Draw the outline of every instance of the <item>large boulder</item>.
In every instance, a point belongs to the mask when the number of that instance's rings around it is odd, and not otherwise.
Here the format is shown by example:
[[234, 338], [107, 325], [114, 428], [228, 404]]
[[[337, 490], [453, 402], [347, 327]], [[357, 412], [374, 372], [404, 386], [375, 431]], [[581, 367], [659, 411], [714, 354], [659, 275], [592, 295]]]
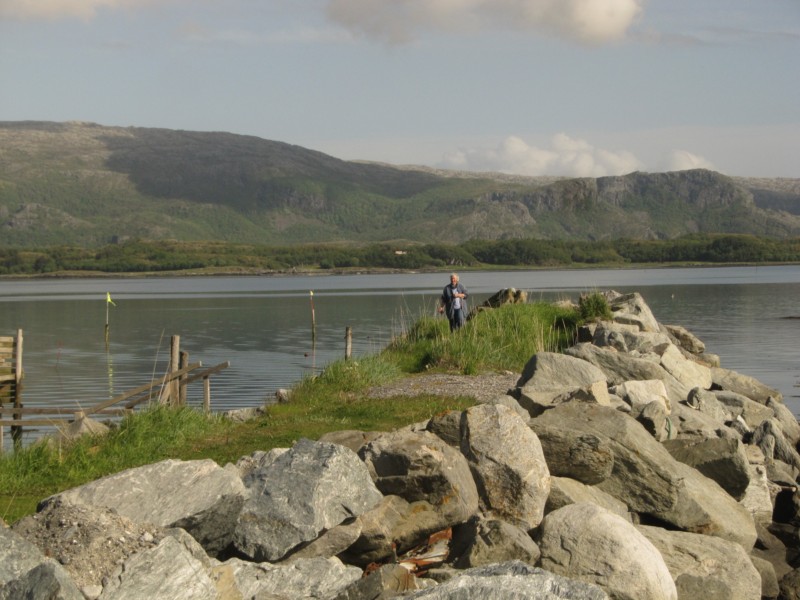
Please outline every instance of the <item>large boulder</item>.
[[698, 338], [683, 326], [666, 324], [664, 327], [668, 334], [674, 338], [680, 347], [692, 354], [699, 355], [705, 353], [705, 344]]
[[624, 325], [614, 322], [600, 322], [595, 330], [592, 342], [598, 346], [609, 346], [624, 352], [636, 352], [642, 354], [653, 352], [657, 348], [671, 343], [669, 336], [663, 333], [641, 331], [636, 325]]
[[586, 503], [593, 503], [630, 521], [628, 509], [624, 503], [596, 487], [584, 484], [576, 480], [564, 477], [551, 477], [551, 491], [546, 504], [545, 510], [547, 514], [569, 504]]
[[731, 391], [745, 396], [765, 405], [770, 397], [778, 401], [783, 401], [782, 395], [779, 391], [764, 384], [753, 377], [730, 370], [718, 367], [711, 368], [711, 373], [712, 379], [715, 389]]
[[638, 422], [616, 410], [591, 405], [576, 407], [566, 404], [546, 412], [533, 421], [536, 428], [538, 424], [595, 435], [607, 443], [614, 455], [613, 474], [597, 485], [604, 491], [624, 502], [632, 511], [650, 515], [668, 523], [679, 529], [718, 536], [741, 544], [748, 550], [752, 548], [756, 535], [752, 516], [715, 482], [707, 478], [694, 469], [675, 460]]
[[518, 600], [526, 598], [533, 598], [545, 600], [607, 600], [608, 596], [600, 587], [555, 574], [526, 564], [520, 561], [513, 561], [465, 570], [456, 577], [438, 586], [404, 595], [404, 598], [418, 600]]
[[51, 558], [47, 558], [37, 547], [9, 529], [0, 525], [0, 600], [36, 599], [43, 598], [50, 600], [84, 600], [84, 596], [61, 565]]
[[710, 368], [692, 360], [688, 360], [679, 350], [674, 344], [667, 344], [660, 353], [661, 359], [660, 363], [663, 368], [685, 386], [690, 388], [699, 387], [703, 389], [709, 389], [712, 384], [711, 368]]
[[352, 450], [338, 445], [301, 439], [290, 449], [262, 468], [255, 469], [243, 480], [250, 493], [235, 527], [234, 544], [241, 553], [258, 561], [277, 561], [301, 544], [314, 540], [323, 532], [376, 506], [382, 499], [382, 495], [375, 486], [366, 467]]
[[543, 517], [545, 503], [550, 490], [550, 476], [539, 439], [516, 412], [506, 406], [485, 404], [470, 408], [463, 413], [460, 448], [469, 462], [480, 497], [480, 505], [484, 514], [508, 521], [528, 531], [539, 525]]
[[[479, 495], [467, 460], [460, 451], [452, 447], [431, 432], [423, 431], [401, 430], [379, 436], [363, 448], [360, 453], [378, 489], [385, 495], [397, 495], [412, 503], [424, 502], [440, 515], [440, 519], [436, 525], [438, 529], [465, 522], [478, 511]], [[433, 529], [427, 533], [433, 533], [437, 529]]]
[[63, 502], [51, 502], [41, 511], [18, 520], [11, 529], [37, 546], [45, 555], [54, 559], [63, 566], [75, 584], [80, 589], [102, 588], [102, 582], [132, 555], [155, 546], [164, 536], [164, 529], [148, 523], [136, 523], [112, 510], [98, 507], [77, 506]]
[[671, 414], [671, 403], [665, 386], [663, 381], [659, 379], [639, 381], [637, 380], [626, 381], [611, 388], [610, 392], [622, 398], [631, 408], [631, 412], [633, 416], [639, 415], [646, 406], [653, 402], [657, 402], [664, 407], [666, 414]]
[[235, 467], [220, 468], [212, 459], [192, 461], [168, 460], [123, 471], [66, 491], [44, 500], [39, 509], [44, 509], [48, 503], [60, 501], [75, 505], [111, 509], [137, 523], [150, 523], [163, 527], [179, 527], [185, 529], [211, 554], [216, 554], [226, 549], [231, 543], [234, 526], [246, 494], [243, 484]]
[[532, 357], [524, 367], [516, 386], [522, 388], [529, 387], [535, 390], [562, 390], [587, 387], [597, 382], [605, 383], [606, 378], [602, 371], [591, 364], [560, 353], [546, 352], [539, 352]]
[[761, 576], [742, 547], [732, 542], [699, 534], [676, 531], [668, 531], [659, 527], [639, 526], [637, 528], [656, 548], [663, 558], [675, 582], [679, 597], [709, 600], [758, 600], [761, 596]]
[[453, 547], [459, 546], [463, 548], [454, 562], [456, 568], [465, 569], [514, 560], [518, 560], [535, 566], [540, 557], [539, 548], [527, 532], [510, 523], [500, 520], [489, 520], [476, 520], [459, 527], [453, 538]]
[[641, 331], [658, 333], [661, 330], [659, 324], [648, 306], [641, 295], [637, 292], [625, 294], [621, 294], [611, 291], [606, 293], [606, 295], [615, 322], [619, 323], [636, 325]]
[[721, 390], [712, 390], [711, 392], [717, 400], [725, 406], [729, 412], [732, 418], [741, 417], [750, 428], [756, 427], [764, 420], [775, 416], [775, 411], [770, 407], [752, 400], [745, 396], [733, 392]]
[[531, 428], [535, 431], [542, 445], [542, 449], [551, 475], [570, 478], [588, 485], [600, 483], [611, 475], [614, 463], [614, 454], [609, 443], [605, 437], [573, 429], [569, 429], [558, 426], [549, 426], [540, 419], [533, 419], [530, 423]]
[[217, 580], [212, 574], [212, 563], [203, 550], [193, 539], [180, 529], [176, 529], [174, 534], [166, 537], [155, 547], [133, 555], [125, 562], [114, 576], [108, 577], [99, 600], [218, 600], [221, 596]]
[[639, 380], [653, 380], [657, 379], [663, 381], [672, 404], [685, 400], [691, 388], [678, 380], [669, 373], [658, 363], [659, 359], [657, 354], [650, 358], [644, 358], [606, 348], [601, 348], [588, 343], [581, 343], [572, 346], [565, 351], [567, 355], [589, 362], [599, 368], [605, 375], [609, 384], [618, 385], [628, 381]]
[[613, 513], [593, 504], [580, 503], [566, 506], [547, 515], [540, 530], [539, 545], [542, 554], [541, 565], [546, 570], [600, 586], [613, 598], [621, 600], [677, 599], [677, 591], [671, 575], [658, 550], [628, 521]]
[[274, 565], [267, 563], [253, 563], [234, 558], [227, 561], [223, 564], [231, 569], [236, 586], [242, 599], [257, 598], [271, 599], [276, 598], [291, 600], [298, 598], [331, 598], [362, 577], [362, 572], [360, 568], [344, 565], [337, 557], [319, 558], [297, 560], [288, 565]]
[[750, 465], [742, 442], [736, 438], [713, 438], [703, 440], [679, 439], [663, 441], [663, 445], [676, 460], [695, 468], [707, 477], [711, 478], [737, 500], [741, 500], [750, 484]]

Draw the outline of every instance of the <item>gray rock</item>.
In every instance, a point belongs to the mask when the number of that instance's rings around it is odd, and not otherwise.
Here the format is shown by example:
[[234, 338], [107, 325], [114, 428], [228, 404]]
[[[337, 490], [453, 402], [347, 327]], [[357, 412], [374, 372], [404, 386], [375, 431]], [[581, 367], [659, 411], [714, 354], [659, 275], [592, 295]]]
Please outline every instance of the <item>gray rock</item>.
[[528, 530], [538, 526], [542, 519], [546, 500], [550, 490], [550, 475], [538, 437], [515, 411], [503, 405], [477, 405], [466, 410], [462, 421], [461, 450], [469, 462], [480, 497], [480, 506], [485, 515], [492, 515]]
[[403, 598], [433, 600], [525, 600], [533, 598], [540, 600], [607, 600], [608, 596], [600, 587], [551, 573], [518, 561], [468, 569], [462, 574], [436, 587], [407, 595]]
[[660, 365], [669, 373], [685, 386], [691, 388], [698, 387], [705, 390], [710, 388], [712, 384], [711, 368], [710, 368], [692, 360], [688, 360], [678, 349], [675, 345], [669, 344], [662, 349]]
[[402, 430], [382, 435], [363, 448], [360, 455], [368, 467], [378, 489], [385, 495], [397, 495], [410, 502], [424, 501], [437, 511], [441, 517], [438, 527], [442, 528], [464, 522], [478, 511], [479, 495], [466, 458], [458, 451], [430, 432]]
[[595, 331], [592, 342], [598, 346], [610, 346], [621, 352], [629, 352], [646, 353], [653, 352], [655, 348], [671, 343], [668, 335], [658, 332], [649, 332], [641, 331], [637, 325], [625, 325], [614, 322], [601, 322]]
[[499, 520], [480, 520], [460, 527], [458, 531], [458, 537], [463, 539], [458, 541], [454, 535], [453, 545], [462, 544], [466, 547], [454, 562], [454, 566], [459, 569], [465, 569], [514, 560], [519, 560], [528, 564], [535, 565], [539, 559], [540, 553], [538, 546], [526, 532], [512, 524]]
[[698, 469], [701, 473], [715, 481], [732, 496], [737, 500], [741, 500], [750, 484], [750, 467], [744, 446], [740, 440], [733, 438], [715, 438], [703, 440], [680, 439], [664, 441], [663, 445], [676, 460]]
[[609, 384], [618, 385], [628, 381], [641, 380], [659, 380], [663, 381], [672, 404], [685, 400], [691, 387], [678, 381], [659, 364], [653, 360], [637, 357], [603, 348], [599, 348], [591, 344], [577, 344], [565, 350], [567, 355], [587, 361], [599, 368], [605, 375]]
[[636, 418], [657, 441], [663, 441], [669, 438], [671, 433], [670, 428], [667, 421], [668, 417], [665, 407], [661, 402], [653, 401], [643, 407], [641, 411]]
[[719, 401], [713, 393], [698, 387], [694, 387], [690, 392], [687, 398], [686, 404], [692, 408], [702, 413], [707, 415], [716, 422], [723, 424], [733, 418], [730, 410], [726, 405]]
[[555, 428], [594, 435], [606, 442], [614, 455], [614, 467], [611, 475], [597, 486], [623, 502], [633, 511], [651, 515], [684, 530], [706, 533], [741, 543], [749, 551], [756, 537], [752, 516], [718, 485], [695, 470], [673, 459], [662, 445], [652, 438], [641, 425], [629, 417], [615, 410], [591, 405], [581, 406], [579, 411], [574, 405], [566, 404], [546, 412], [533, 421]]
[[607, 296], [613, 315], [615, 322], [619, 323], [636, 325], [642, 331], [659, 332], [660, 328], [658, 323], [642, 296], [637, 292], [626, 294], [618, 294], [615, 292], [608, 292]]
[[288, 448], [274, 448], [268, 451], [255, 451], [250, 455], [242, 457], [235, 464], [241, 478], [244, 479], [258, 469], [266, 467], [276, 460], [281, 455], [289, 450]]
[[767, 560], [754, 556], [750, 556], [751, 562], [760, 575], [761, 581], [761, 598], [764, 600], [769, 600], [779, 597], [780, 589], [774, 566]]
[[323, 532], [318, 538], [292, 551], [282, 562], [289, 562], [293, 563], [301, 559], [308, 559], [320, 557], [326, 558], [337, 555], [345, 551], [359, 539], [362, 529], [360, 517], [347, 521]]
[[[361, 532], [359, 536], [347, 550], [340, 554], [345, 562], [365, 567], [370, 563], [383, 561], [394, 557], [395, 549], [392, 545], [396, 543], [402, 552], [421, 543], [430, 532], [436, 531], [440, 524], [440, 518], [433, 508], [423, 502], [420, 510], [412, 511], [412, 505], [404, 499], [394, 495], [388, 495], [374, 508], [364, 513], [359, 517]], [[410, 531], [409, 522], [419, 526], [419, 530]]]
[[353, 582], [335, 596], [332, 600], [376, 600], [390, 598], [418, 590], [430, 587], [435, 583], [426, 579], [419, 578], [402, 565], [396, 564], [384, 564], [364, 577]]
[[800, 600], [800, 568], [795, 568], [784, 576], [779, 583], [781, 600]]
[[662, 599], [677, 599], [677, 591], [671, 575], [659, 551], [629, 522], [617, 515], [593, 504], [581, 503], [566, 506], [547, 515], [540, 530], [539, 546], [542, 554], [541, 565], [546, 570], [600, 586], [613, 598], [631, 600]]
[[551, 491], [546, 504], [545, 510], [547, 514], [567, 505], [587, 502], [595, 504], [624, 518], [630, 520], [628, 509], [624, 503], [599, 489], [593, 486], [586, 485], [576, 480], [564, 477], [551, 477]]
[[210, 459], [194, 461], [168, 460], [120, 472], [58, 494], [44, 501], [40, 509], [49, 502], [60, 500], [78, 506], [94, 506], [111, 509], [135, 522], [150, 523], [163, 527], [180, 527], [186, 530], [212, 555], [229, 547], [234, 524], [244, 501], [245, 489], [235, 467], [223, 468]]
[[319, 437], [318, 441], [336, 444], [349, 448], [355, 452], [358, 453], [362, 447], [380, 435], [382, 433], [377, 431], [367, 432], [356, 430], [341, 430], [343, 431], [328, 432]]
[[[710, 415], [689, 406], [683, 402], [672, 404], [672, 413], [668, 419], [674, 432], [669, 439], [680, 438], [707, 439], [721, 437], [741, 437], [732, 429]], [[742, 425], [746, 428], [746, 424], [741, 420]]]
[[761, 423], [758, 427], [754, 429], [751, 443], [759, 447], [762, 451], [768, 460], [773, 459], [781, 460], [795, 468], [800, 470], [800, 455], [790, 442], [785, 437], [780, 422], [776, 419], [769, 419]]
[[522, 418], [527, 421], [530, 415], [528, 411], [524, 409], [514, 397], [508, 394], [503, 395], [499, 395], [488, 400], [478, 400], [478, 403], [485, 404], [496, 404], [505, 406], [512, 409]]
[[551, 475], [570, 478], [588, 485], [600, 483], [611, 475], [614, 464], [614, 454], [606, 437], [573, 429], [562, 428], [558, 426], [549, 426], [540, 419], [533, 419], [530, 423], [531, 428], [535, 431], [540, 441], [547, 465]]
[[701, 354], [705, 352], [705, 344], [692, 333], [682, 326], [676, 325], [665, 325], [664, 327], [671, 336], [675, 338], [681, 347], [692, 354]]
[[219, 599], [219, 593], [210, 573], [210, 563], [203, 559], [203, 551], [189, 536], [181, 537], [167, 536], [155, 547], [131, 556], [123, 565], [118, 576], [110, 578], [101, 595], [100, 600], [178, 600]]
[[23, 598], [57, 600], [83, 600], [84, 596], [70, 578], [64, 568], [53, 560], [44, 556], [38, 548], [9, 529], [0, 526], [0, 600], [17, 600]]
[[796, 418], [786, 405], [772, 397], [768, 397], [766, 403], [766, 407], [772, 410], [775, 418], [780, 424], [785, 437], [796, 448], [800, 442], [800, 424]]
[[767, 470], [764, 464], [759, 465], [749, 464], [750, 482], [740, 503], [752, 516], [756, 524], [763, 523], [767, 523], [772, 520], [774, 506], [770, 484], [767, 478]]
[[518, 388], [530, 387], [535, 390], [554, 390], [580, 388], [588, 387], [597, 382], [605, 382], [606, 378], [602, 371], [586, 362], [564, 354], [549, 352], [539, 352], [531, 358], [525, 366], [517, 383]]
[[668, 531], [657, 527], [640, 526], [636, 527], [657, 549], [663, 558], [676, 584], [680, 598], [702, 598], [706, 600], [751, 600], [761, 598], [761, 579], [759, 573], [742, 547], [732, 542], [704, 535], [677, 531]]
[[575, 402], [594, 403], [606, 406], [611, 404], [608, 390], [604, 381], [598, 381], [593, 384], [583, 387], [578, 387], [551, 389], [540, 389], [533, 385], [528, 385], [518, 390], [519, 398], [519, 404], [530, 417], [536, 417], [544, 411], [566, 402]]
[[724, 406], [732, 418], [741, 417], [751, 430], [761, 424], [764, 420], [775, 417], [775, 411], [769, 407], [754, 401], [740, 394], [727, 391], [715, 390], [710, 392]]
[[253, 563], [234, 558], [223, 563], [232, 570], [234, 579], [241, 598], [252, 598], [275, 597], [291, 600], [299, 598], [324, 599], [332, 598], [353, 583], [361, 579], [362, 572], [359, 568], [345, 565], [337, 558], [320, 558], [301, 559], [289, 564], [274, 565], [267, 563]]
[[631, 407], [631, 411], [634, 416], [640, 414], [644, 407], [654, 401], [662, 404], [667, 414], [671, 413], [671, 405], [666, 388], [663, 381], [659, 379], [654, 380], [634, 381], [626, 381], [613, 387], [608, 391], [620, 397]]
[[352, 450], [338, 445], [302, 439], [270, 464], [251, 473], [244, 481], [250, 493], [237, 522], [234, 537], [234, 544], [239, 551], [256, 560], [277, 561], [297, 546], [316, 539], [320, 533], [370, 509], [381, 501], [382, 496], [373, 483], [366, 467]]
[[777, 390], [769, 387], [752, 377], [719, 367], [711, 369], [712, 380], [717, 389], [725, 390], [735, 392], [765, 405], [769, 397], [773, 397], [777, 401], [783, 401], [782, 394]]

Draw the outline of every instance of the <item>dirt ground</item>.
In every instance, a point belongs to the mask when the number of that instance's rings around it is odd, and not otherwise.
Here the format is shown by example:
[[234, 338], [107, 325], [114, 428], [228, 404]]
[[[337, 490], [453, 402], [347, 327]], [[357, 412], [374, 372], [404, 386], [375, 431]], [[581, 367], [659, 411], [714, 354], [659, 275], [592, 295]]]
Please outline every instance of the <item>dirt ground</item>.
[[376, 398], [386, 398], [394, 396], [413, 396], [423, 394], [430, 394], [456, 396], [470, 396], [479, 401], [487, 401], [506, 394], [509, 390], [514, 388], [520, 376], [518, 373], [505, 372], [494, 374], [484, 374], [475, 376], [444, 374], [425, 374], [406, 377], [386, 385], [367, 390], [367, 395]]
[[40, 512], [24, 518], [13, 525], [12, 530], [36, 546], [47, 556], [56, 560], [66, 569], [77, 586], [82, 589], [88, 586], [100, 586], [105, 578], [110, 576], [130, 555], [156, 545], [165, 536], [162, 529], [152, 525], [137, 524], [113, 512], [94, 508], [90, 509], [54, 502]]

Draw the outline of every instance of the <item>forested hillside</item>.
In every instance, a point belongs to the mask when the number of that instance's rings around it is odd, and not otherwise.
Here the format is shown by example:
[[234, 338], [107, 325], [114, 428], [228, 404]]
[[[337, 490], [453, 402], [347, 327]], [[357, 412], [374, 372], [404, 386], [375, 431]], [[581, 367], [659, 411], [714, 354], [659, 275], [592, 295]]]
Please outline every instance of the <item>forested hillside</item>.
[[236, 242], [260, 244], [291, 244], [315, 242], [371, 242], [406, 240], [427, 243], [458, 243], [475, 239], [491, 240], [533, 238], [559, 240], [670, 239], [691, 233], [740, 233], [783, 238], [800, 235], [800, 187], [795, 180], [741, 180], [704, 170], [580, 179], [529, 178], [487, 174], [461, 174], [361, 162], [350, 162], [286, 143], [224, 133], [109, 127], [86, 123], [0, 122], [0, 246], [26, 248], [58, 245], [95, 246], [132, 239]]

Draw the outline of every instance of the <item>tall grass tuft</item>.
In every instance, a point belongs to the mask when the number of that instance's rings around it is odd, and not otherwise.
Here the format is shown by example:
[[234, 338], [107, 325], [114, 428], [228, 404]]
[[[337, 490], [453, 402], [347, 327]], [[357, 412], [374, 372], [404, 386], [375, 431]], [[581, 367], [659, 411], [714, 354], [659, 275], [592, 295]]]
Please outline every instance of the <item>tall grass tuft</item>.
[[542, 302], [527, 304], [511, 304], [479, 312], [460, 329], [451, 334], [446, 320], [427, 317], [421, 319], [403, 336], [394, 340], [383, 353], [393, 358], [406, 372], [420, 372], [428, 370], [453, 371], [465, 374], [502, 370], [521, 371], [525, 363], [536, 353], [542, 351], [559, 351], [572, 343], [579, 318], [576, 311]]
[[592, 292], [585, 294], [581, 294], [579, 300], [579, 310], [580, 316], [583, 321], [607, 320], [612, 320], [612, 312], [607, 299], [601, 292]]

